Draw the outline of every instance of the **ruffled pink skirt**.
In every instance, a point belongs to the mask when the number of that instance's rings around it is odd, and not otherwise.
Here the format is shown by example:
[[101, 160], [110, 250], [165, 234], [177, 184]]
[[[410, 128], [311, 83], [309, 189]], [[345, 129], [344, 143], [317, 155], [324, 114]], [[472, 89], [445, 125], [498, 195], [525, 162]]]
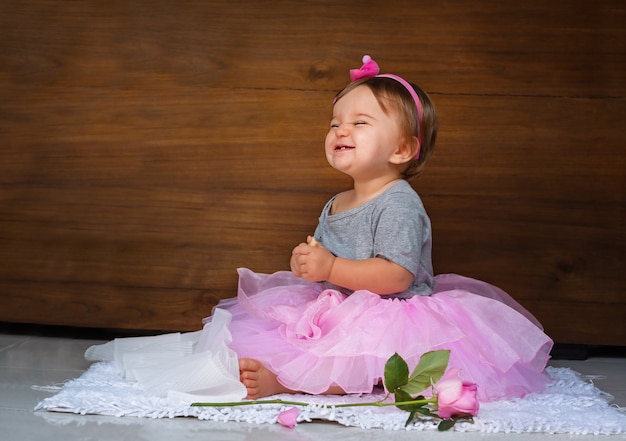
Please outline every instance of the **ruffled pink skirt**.
[[367, 291], [357, 291], [349, 296], [297, 278], [291, 272], [283, 271], [268, 275], [255, 273], [247, 269], [239, 269], [239, 289], [237, 298], [224, 300], [216, 307], [228, 310], [233, 316], [229, 326], [233, 339], [231, 347], [241, 358], [257, 359], [276, 374], [279, 382], [290, 389], [318, 395], [336, 384], [348, 393], [369, 393], [384, 375], [385, 362], [396, 352], [404, 358], [412, 371], [423, 353], [439, 349], [451, 350], [449, 367], [461, 368], [463, 379], [478, 384], [478, 400], [485, 401], [497, 398], [515, 397], [542, 390], [549, 380], [544, 370], [553, 343], [532, 315], [503, 291], [484, 282], [456, 275], [438, 275], [436, 292], [429, 296], [414, 296], [409, 299], [386, 299]]

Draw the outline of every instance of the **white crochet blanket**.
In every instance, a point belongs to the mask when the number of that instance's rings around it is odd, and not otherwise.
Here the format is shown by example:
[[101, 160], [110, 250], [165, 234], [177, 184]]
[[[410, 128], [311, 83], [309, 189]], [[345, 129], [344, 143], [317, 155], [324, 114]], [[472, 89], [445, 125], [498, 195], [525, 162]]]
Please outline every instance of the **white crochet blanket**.
[[[609, 405], [612, 397], [604, 393], [571, 369], [549, 367], [548, 372], [553, 381], [544, 393], [528, 395], [524, 398], [483, 403], [473, 423], [459, 423], [451, 430], [510, 433], [533, 432], [583, 434], [613, 434], [626, 433], [626, 413], [624, 409]], [[72, 380], [61, 386], [34, 387], [57, 393], [39, 403], [34, 410], [83, 414], [95, 414], [122, 417], [169, 418], [182, 417], [195, 417], [201, 420], [220, 422], [234, 421], [254, 423], [276, 423], [279, 412], [292, 407], [280, 404], [227, 407], [192, 407], [170, 399], [147, 395], [136, 382], [128, 381], [121, 377], [113, 362], [101, 362], [93, 364], [80, 378]], [[311, 404], [300, 409], [298, 421], [303, 422], [320, 419], [365, 429], [376, 428], [387, 430], [436, 430], [436, 423], [425, 421], [415, 422], [405, 429], [405, 422], [408, 414], [393, 407], [363, 407], [325, 408], [320, 405], [377, 400], [383, 398], [377, 395], [337, 396], [282, 395], [274, 397], [292, 401], [303, 401]]]

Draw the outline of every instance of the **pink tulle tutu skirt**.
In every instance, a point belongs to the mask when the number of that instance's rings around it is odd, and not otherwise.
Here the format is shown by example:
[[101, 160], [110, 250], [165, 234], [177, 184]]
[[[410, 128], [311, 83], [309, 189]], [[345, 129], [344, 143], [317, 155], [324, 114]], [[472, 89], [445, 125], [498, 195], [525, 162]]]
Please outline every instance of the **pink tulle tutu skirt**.
[[533, 316], [503, 291], [484, 282], [452, 274], [438, 276], [435, 292], [429, 296], [414, 296], [409, 299], [386, 299], [367, 291], [357, 291], [347, 296], [338, 291], [324, 288], [322, 284], [307, 282], [286, 271], [269, 274], [260, 274], [240, 268], [238, 297], [224, 300], [216, 307], [228, 310], [232, 315], [230, 329], [233, 340], [230, 346], [240, 358], [255, 358], [277, 375], [278, 381], [289, 389], [318, 395], [336, 384], [348, 393], [370, 393], [384, 376], [385, 362], [396, 352], [404, 358], [412, 371], [423, 353], [439, 349], [451, 350], [449, 366], [461, 369], [463, 379], [478, 384], [478, 400], [485, 401], [497, 398], [513, 397], [543, 390], [548, 380], [544, 370], [553, 343]]

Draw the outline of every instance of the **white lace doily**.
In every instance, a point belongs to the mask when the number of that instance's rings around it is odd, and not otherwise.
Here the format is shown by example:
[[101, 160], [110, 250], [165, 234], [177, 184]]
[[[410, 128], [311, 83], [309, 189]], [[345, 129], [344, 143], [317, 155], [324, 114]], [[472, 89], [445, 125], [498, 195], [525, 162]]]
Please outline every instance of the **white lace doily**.
[[[472, 423], [459, 423], [452, 430], [511, 433], [532, 432], [582, 434], [611, 434], [626, 433], [626, 414], [624, 410], [610, 404], [611, 396], [602, 392], [571, 369], [548, 367], [547, 370], [553, 381], [544, 393], [529, 395], [523, 398], [482, 403], [479, 414]], [[254, 423], [275, 423], [279, 413], [292, 406], [279, 404], [227, 407], [193, 407], [164, 398], [147, 395], [135, 382], [127, 381], [120, 376], [113, 363], [109, 362], [94, 363], [81, 377], [59, 386], [37, 388], [57, 393], [39, 403], [34, 410], [130, 417], [163, 418], [188, 417], [221, 422], [234, 421]], [[389, 430], [436, 430], [436, 423], [425, 421], [416, 422], [405, 428], [407, 413], [392, 407], [364, 407], [326, 408], [321, 406], [348, 402], [353, 403], [381, 399], [381, 395], [320, 396], [298, 395], [280, 395], [272, 398], [306, 402], [311, 404], [300, 408], [298, 422], [320, 419], [365, 429], [374, 428]]]

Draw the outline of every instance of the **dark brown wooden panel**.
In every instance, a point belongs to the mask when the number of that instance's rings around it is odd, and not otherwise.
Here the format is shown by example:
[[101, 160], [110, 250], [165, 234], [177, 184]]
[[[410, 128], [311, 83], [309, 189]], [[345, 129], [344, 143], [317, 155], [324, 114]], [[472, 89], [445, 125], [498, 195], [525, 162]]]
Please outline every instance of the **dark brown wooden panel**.
[[[528, 306], [535, 311], [535, 314], [540, 321], [545, 324], [544, 328], [547, 333], [560, 343], [573, 344], [580, 344], [581, 341], [596, 344], [600, 341], [602, 345], [624, 346], [623, 336], [626, 332], [626, 321], [624, 321], [624, 309], [619, 307], [608, 308], [605, 303], [596, 303], [592, 301], [583, 303], [571, 302], [554, 302], [547, 300], [531, 302]], [[603, 330], [604, 334], [601, 340], [598, 339], [598, 328]]]
[[424, 175], [414, 182], [434, 222], [436, 272], [455, 272], [487, 280], [506, 289], [545, 323], [547, 331], [559, 342], [626, 345], [626, 329], [615, 324], [625, 317], [626, 173], [624, 121], [626, 117], [626, 8], [620, 0], [593, 2], [577, 0], [475, 3], [458, 0], [443, 3], [408, 0], [386, 2], [352, 1], [187, 1], [5, 0], [0, 5], [0, 321], [137, 329], [195, 329], [219, 299], [236, 293], [236, 268], [243, 265], [264, 273], [286, 268], [292, 247], [312, 231], [324, 201], [350, 183], [327, 166], [322, 149], [333, 96], [366, 52], [377, 58], [383, 70], [397, 72], [421, 84], [433, 97], [441, 115], [438, 145]]
[[12, 82], [30, 85], [34, 82], [72, 87], [121, 88], [127, 90], [145, 86], [156, 91], [179, 85], [222, 87], [232, 89], [287, 87], [291, 89], [342, 87], [346, 79], [346, 64], [358, 65], [359, 56], [368, 52], [384, 61], [383, 68], [404, 73], [427, 82], [429, 91], [479, 94], [624, 97], [625, 53], [624, 7], [619, 0], [596, 2], [569, 0], [487, 4], [457, 0], [443, 4], [410, 0], [396, 0], [383, 4], [370, 1], [319, 1], [302, 4], [287, 0], [268, 2], [245, 0], [228, 2], [206, 1], [136, 1], [132, 2], [5, 0], [2, 5], [0, 24], [3, 52]]
[[[201, 319], [211, 314], [211, 306], [221, 298], [213, 292], [197, 289], [168, 289], [152, 288], [148, 291], [142, 287], [102, 285], [96, 284], [40, 282], [15, 282], [9, 281], [3, 283], [3, 321], [57, 325], [121, 329], [172, 330], [199, 330], [202, 326]], [[236, 281], [236, 271], [221, 276]], [[10, 317], [6, 311], [11, 311]]]

